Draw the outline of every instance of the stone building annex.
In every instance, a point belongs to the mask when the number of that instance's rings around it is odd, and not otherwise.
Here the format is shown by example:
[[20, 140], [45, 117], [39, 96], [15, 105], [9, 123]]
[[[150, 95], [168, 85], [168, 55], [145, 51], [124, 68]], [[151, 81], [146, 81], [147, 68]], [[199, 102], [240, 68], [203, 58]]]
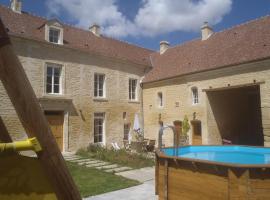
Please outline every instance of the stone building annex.
[[[164, 41], [160, 43], [160, 51], [156, 52], [103, 36], [98, 25], [93, 25], [87, 31], [64, 24], [56, 19], [48, 20], [22, 11], [20, 1], [13, 0], [11, 9], [0, 5], [0, 16], [4, 23], [12, 40], [13, 46], [24, 68], [43, 109], [59, 146], [62, 151], [74, 151], [91, 143], [101, 143], [107, 146], [116, 141], [121, 146], [123, 139], [127, 139], [128, 133], [133, 124], [135, 114], [139, 113], [145, 137], [151, 139], [156, 139], [159, 127], [158, 121], [163, 120], [166, 124], [170, 124], [175, 120], [182, 120], [186, 114], [190, 120], [191, 126], [189, 137], [191, 144], [221, 144], [223, 138], [229, 140], [236, 144], [242, 144], [264, 146], [270, 146], [270, 86], [269, 82], [270, 72], [270, 17], [268, 16], [236, 26], [230, 29], [215, 33], [208, 24], [202, 25], [202, 37], [198, 39], [173, 47]], [[20, 139], [25, 136], [24, 131], [2, 85], [0, 85], [0, 109], [1, 115], [14, 139]], [[169, 145], [170, 138], [166, 140]]]

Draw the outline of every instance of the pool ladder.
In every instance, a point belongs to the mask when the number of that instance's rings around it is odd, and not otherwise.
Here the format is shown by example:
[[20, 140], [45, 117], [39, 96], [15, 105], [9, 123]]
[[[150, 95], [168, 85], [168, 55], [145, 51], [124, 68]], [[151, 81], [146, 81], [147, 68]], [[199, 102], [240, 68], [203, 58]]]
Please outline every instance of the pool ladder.
[[178, 136], [179, 137], [176, 131], [175, 126], [171, 125], [165, 125], [164, 127], [163, 122], [160, 122], [160, 126], [158, 138], [158, 149], [161, 150], [163, 142], [162, 144], [162, 137], [164, 133], [164, 130], [167, 129], [171, 129], [173, 133], [173, 154], [174, 156], [178, 156], [179, 144], [179, 140]]

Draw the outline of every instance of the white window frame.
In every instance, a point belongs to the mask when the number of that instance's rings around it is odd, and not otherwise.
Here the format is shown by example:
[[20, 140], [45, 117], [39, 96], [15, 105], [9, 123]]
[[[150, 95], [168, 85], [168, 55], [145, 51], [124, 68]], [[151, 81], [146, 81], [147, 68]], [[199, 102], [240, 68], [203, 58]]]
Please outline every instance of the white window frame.
[[[94, 76], [94, 97], [97, 98], [106, 98], [106, 75], [101, 73], [95, 73]], [[100, 79], [101, 75], [103, 78], [103, 85], [101, 89], [100, 85]], [[100, 96], [99, 95], [99, 91], [102, 90], [102, 94], [104, 95]], [[97, 76], [97, 89], [96, 87], [96, 83], [95, 85], [96, 80], [95, 80], [96, 78]], [[97, 90], [97, 94], [95, 96], [95, 90]]]
[[191, 88], [192, 96], [192, 105], [196, 105], [199, 104], [199, 92], [197, 87], [193, 87]]
[[[105, 130], [106, 120], [106, 116], [105, 112], [95, 112], [94, 114], [93, 129], [94, 127], [93, 131], [94, 143], [97, 144], [101, 144], [105, 145], [106, 141], [105, 143], [105, 134], [106, 136], [105, 132], [106, 128]], [[96, 131], [95, 126], [96, 126], [95, 124], [95, 120], [98, 120], [96, 119], [100, 119], [104, 120], [102, 122], [102, 133], [100, 134], [101, 133], [97, 134], [102, 136], [102, 141], [97, 141], [96, 143], [95, 138], [95, 129]]]
[[[64, 30], [63, 27], [60, 22], [59, 22], [56, 20], [51, 20], [47, 22], [45, 26], [45, 39], [46, 41], [51, 43], [54, 44], [63, 45], [63, 38], [64, 32], [63, 34]], [[53, 42], [50, 42], [50, 31], [51, 29], [59, 31], [59, 36], [58, 41], [57, 43]]]
[[[129, 78], [128, 86], [128, 90], [129, 100], [132, 101], [138, 101], [138, 79], [133, 78]], [[135, 81], [135, 91], [133, 91], [133, 88], [132, 81]], [[134, 99], [133, 96], [133, 92], [134, 94]]]
[[[54, 95], [62, 95], [63, 93], [63, 85], [62, 81], [63, 73], [63, 66], [59, 64], [50, 63], [46, 63], [45, 78], [45, 94]], [[59, 84], [59, 93], [55, 93], [54, 90], [55, 73], [54, 72], [56, 68], [59, 69], [60, 69]], [[53, 71], [52, 74], [51, 91], [53, 92], [49, 93], [47, 91], [47, 86], [48, 68], [51, 67]]]
[[157, 104], [159, 108], [163, 108], [164, 106], [164, 99], [163, 92], [158, 92], [157, 95]]
[[[49, 27], [49, 28], [48, 32], [49, 30], [48, 34], [49, 42], [52, 43], [57, 44], [61, 44], [60, 40], [61, 42], [61, 29], [53, 27]], [[54, 31], [58, 32], [58, 36], [57, 41], [58, 42], [50, 41], [50, 36], [51, 30]]]

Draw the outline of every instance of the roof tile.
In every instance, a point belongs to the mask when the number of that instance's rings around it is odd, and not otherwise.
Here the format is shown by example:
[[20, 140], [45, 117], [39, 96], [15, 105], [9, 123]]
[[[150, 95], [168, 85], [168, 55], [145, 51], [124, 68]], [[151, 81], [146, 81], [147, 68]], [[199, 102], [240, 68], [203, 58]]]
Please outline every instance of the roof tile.
[[154, 67], [145, 77], [144, 82], [151, 82], [171, 78], [177, 76], [228, 66], [234, 65], [256, 60], [270, 57], [270, 16], [265, 16], [265, 17], [242, 24], [221, 32], [214, 33], [209, 39], [202, 41], [200, 38], [168, 49], [164, 54], [154, 53], [151, 56], [152, 62]]
[[[103, 36], [99, 37], [95, 36], [92, 32], [67, 25], [63, 24], [64, 32], [64, 46], [67, 47], [77, 49], [91, 53], [96, 53], [104, 56], [113, 57], [119, 58], [119, 59], [131, 61], [138, 64], [149, 66], [151, 66], [150, 58], [149, 56], [153, 51], [117, 40]], [[45, 41], [45, 25], [48, 20], [44, 18], [32, 15], [25, 12], [21, 14], [13, 12], [12, 10], [6, 7], [0, 5], [0, 16], [3, 22], [8, 29], [10, 34], [19, 35], [23, 37], [31, 38], [36, 40]]]

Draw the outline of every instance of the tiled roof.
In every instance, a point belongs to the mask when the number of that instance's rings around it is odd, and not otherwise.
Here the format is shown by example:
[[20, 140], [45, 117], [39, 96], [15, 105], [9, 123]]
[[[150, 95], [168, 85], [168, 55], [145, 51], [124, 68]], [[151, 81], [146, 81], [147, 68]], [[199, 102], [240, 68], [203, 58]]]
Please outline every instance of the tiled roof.
[[[63, 24], [64, 34], [64, 47], [67, 47], [80, 50], [91, 53], [95, 53], [101, 55], [109, 57], [117, 58], [123, 60], [127, 60], [142, 65], [151, 66], [150, 58], [149, 55], [154, 51], [147, 49], [143, 48], [133, 45], [117, 40], [102, 36], [100, 37], [95, 36], [92, 32], [67, 25]], [[23, 12], [20, 14], [14, 12], [10, 9], [6, 7], [0, 5], [0, 16], [3, 22], [8, 29], [10, 35], [17, 35], [21, 37], [29, 38], [45, 42], [45, 25], [48, 20], [47, 19]]]
[[204, 41], [197, 39], [175, 47], [169, 48], [164, 54], [154, 53], [150, 56], [153, 64], [153, 68], [145, 77], [144, 82], [151, 82], [170, 78], [182, 75], [214, 69], [248, 62], [262, 59], [270, 57], [270, 16], [265, 16], [265, 17], [251, 21], [241, 25], [239, 25], [227, 30], [213, 34], [210, 38]]

